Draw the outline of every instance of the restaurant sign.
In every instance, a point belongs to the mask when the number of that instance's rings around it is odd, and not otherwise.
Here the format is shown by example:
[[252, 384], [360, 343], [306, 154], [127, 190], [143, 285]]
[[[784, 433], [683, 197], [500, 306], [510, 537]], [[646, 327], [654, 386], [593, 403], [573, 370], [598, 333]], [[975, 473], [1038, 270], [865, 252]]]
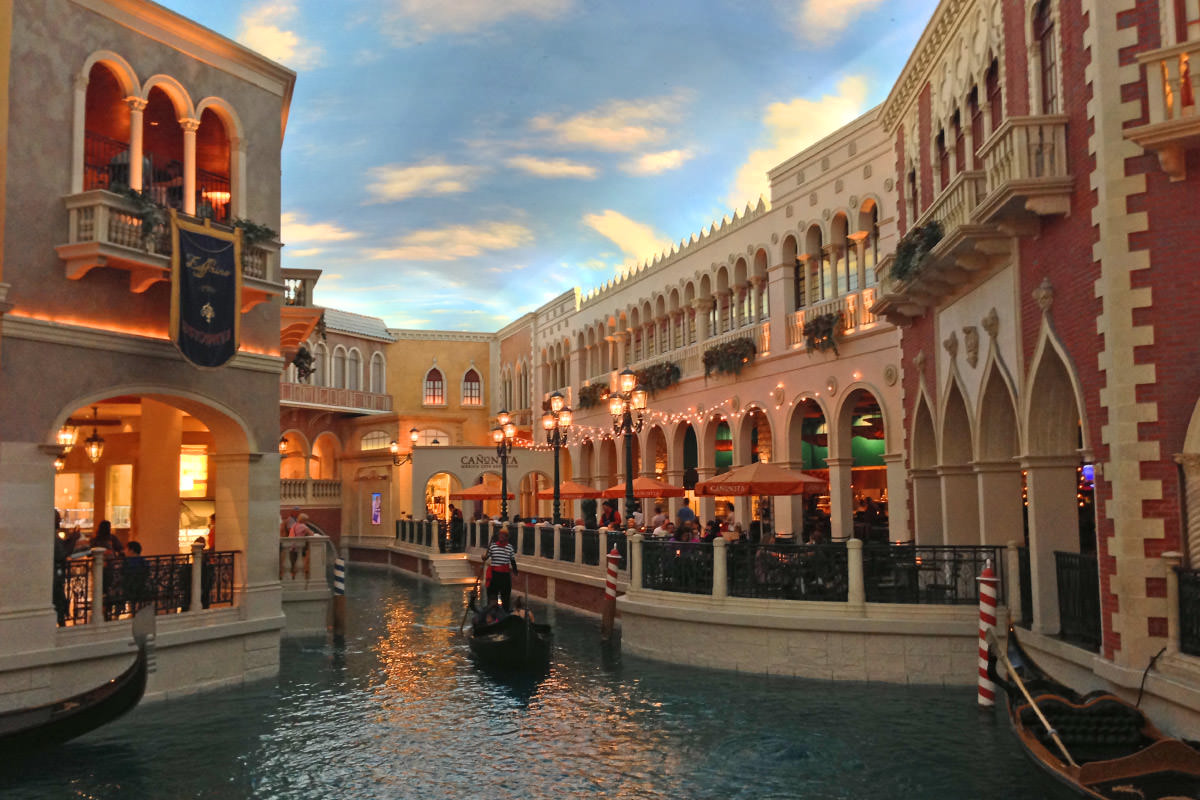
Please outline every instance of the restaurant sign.
[[172, 209], [171, 220], [172, 248], [170, 330], [171, 339], [184, 357], [196, 366], [210, 368], [221, 367], [235, 355], [239, 347], [241, 294], [241, 231], [222, 231], [212, 227], [208, 219], [203, 225], [182, 221]]
[[[476, 454], [465, 454], [460, 456], [460, 468], [468, 470], [474, 469], [491, 470], [501, 470], [501, 456], [493, 454]], [[515, 470], [519, 469], [516, 455], [509, 455], [507, 460], [508, 468]]]

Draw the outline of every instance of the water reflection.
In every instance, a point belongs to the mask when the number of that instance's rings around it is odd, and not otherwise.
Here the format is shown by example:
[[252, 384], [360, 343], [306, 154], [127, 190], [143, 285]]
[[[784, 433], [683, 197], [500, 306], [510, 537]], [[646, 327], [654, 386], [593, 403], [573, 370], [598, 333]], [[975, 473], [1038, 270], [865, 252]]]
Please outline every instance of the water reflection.
[[623, 657], [618, 647], [601, 643], [597, 620], [534, 604], [535, 614], [555, 627], [553, 665], [545, 675], [526, 676], [480, 671], [459, 628], [464, 591], [379, 573], [355, 572], [350, 583], [350, 613], [344, 642], [286, 641], [279, 680], [143, 706], [124, 719], [24, 765], [0, 767], [3, 798], [300, 798], [695, 798], [1045, 798], [1055, 792], [1023, 759], [1005, 725], [975, 711], [973, 690], [822, 683], [692, 669]]

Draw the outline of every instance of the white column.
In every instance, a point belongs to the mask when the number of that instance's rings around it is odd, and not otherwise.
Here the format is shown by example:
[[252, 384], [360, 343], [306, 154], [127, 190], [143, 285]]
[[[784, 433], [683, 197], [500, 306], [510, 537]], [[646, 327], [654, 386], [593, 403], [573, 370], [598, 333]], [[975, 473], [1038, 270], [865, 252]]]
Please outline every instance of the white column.
[[183, 199], [184, 213], [195, 216], [196, 209], [196, 132], [200, 124], [198, 120], [184, 118], [178, 121], [183, 131], [184, 176], [184, 195]]
[[831, 525], [831, 535], [834, 540], [846, 541], [853, 536], [853, 497], [851, 487], [851, 468], [853, 464], [853, 458], [827, 458], [826, 463], [829, 469]]
[[1166, 594], [1168, 633], [1166, 646], [1168, 654], [1174, 654], [1179, 652], [1180, 629], [1179, 602], [1179, 579], [1176, 570], [1181, 565], [1182, 553], [1174, 551], [1162, 553], [1165, 571], [1167, 588]]
[[143, 142], [144, 126], [144, 110], [148, 104], [147, 100], [137, 97], [127, 97], [126, 102], [130, 109], [130, 126], [129, 175], [129, 188], [139, 191], [143, 190], [145, 178], [143, 171], [144, 146]]
[[104, 597], [103, 574], [106, 548], [102, 547], [95, 547], [90, 550], [92, 559], [91, 590], [91, 614], [89, 622], [94, 625], [102, 624], [105, 620], [104, 607]]
[[628, 537], [628, 552], [630, 563], [630, 581], [628, 589], [632, 592], [642, 590], [642, 544], [644, 538], [642, 534], [638, 533]]
[[713, 578], [712, 595], [713, 599], [725, 599], [728, 595], [727, 556], [727, 541], [722, 537], [718, 537], [713, 542]]
[[857, 609], [862, 613], [865, 609], [865, 585], [862, 550], [863, 542], [856, 538], [850, 538], [847, 543], [847, 567], [848, 571], [847, 582], [848, 594], [847, 601], [850, 608]]
[[71, 193], [74, 194], [83, 191], [84, 185], [86, 134], [86, 92], [90, 77], [86, 74], [76, 74], [74, 85], [73, 110], [73, 148], [72, 152]]
[[246, 200], [247, 139], [240, 137], [230, 137], [231, 160], [231, 176], [232, 180], [229, 218], [230, 222], [239, 217], [247, 217]]
[[1175, 459], [1183, 468], [1185, 502], [1187, 509], [1187, 518], [1184, 522], [1184, 529], [1180, 546], [1182, 554], [1186, 555], [1188, 565], [1192, 568], [1200, 567], [1200, 454], [1176, 454]]
[[979, 528], [978, 480], [972, 466], [964, 465], [944, 465], [937, 468], [942, 490], [942, 528], [944, 536], [944, 543], [950, 545], [975, 545], [980, 543]]
[[1077, 471], [1077, 459], [1073, 457], [1037, 457], [1027, 456], [1022, 459], [1022, 466], [1026, 471], [1033, 613], [1033, 628], [1036, 633], [1055, 636], [1060, 629], [1055, 551], [1078, 552]]
[[1015, 532], [1024, 530], [1021, 471], [1015, 462], [976, 462], [973, 466], [976, 472], [979, 519], [979, 543], [985, 545], [1002, 545], [1012, 538]]
[[889, 539], [894, 542], [912, 539], [909, 533], [908, 502], [908, 491], [903, 453], [890, 453], [881, 455], [886, 467], [887, 509], [889, 532]]
[[710, 338], [709, 318], [708, 313], [713, 306], [713, 301], [710, 297], [693, 300], [692, 307], [696, 313], [697, 341], [701, 343]]

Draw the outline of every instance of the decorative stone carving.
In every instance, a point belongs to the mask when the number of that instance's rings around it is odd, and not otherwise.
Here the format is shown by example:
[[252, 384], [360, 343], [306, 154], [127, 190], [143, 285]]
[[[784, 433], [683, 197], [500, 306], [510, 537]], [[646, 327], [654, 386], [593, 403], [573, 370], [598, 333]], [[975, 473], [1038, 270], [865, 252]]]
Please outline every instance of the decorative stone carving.
[[778, 244], [779, 240], [779, 233], [772, 233], [770, 239], [771, 243], [774, 245]]
[[732, 397], [728, 401], [731, 414], [732, 413], [737, 413], [740, 408], [740, 398], [736, 395]]
[[864, 166], [863, 170], [862, 175], [864, 179], [869, 179], [872, 175], [872, 168], [870, 164]]
[[821, 165], [821, 169], [823, 172], [828, 170], [830, 166], [830, 160], [828, 156], [822, 158]]
[[824, 208], [822, 214], [823, 219], [828, 220], [832, 217], [832, 211], [828, 208]]
[[958, 341], [956, 333], [952, 331], [947, 339], [943, 340], [943, 346], [950, 356], [952, 361], [956, 358], [958, 351]]
[[1033, 290], [1032, 295], [1035, 301], [1044, 314], [1048, 313], [1053, 301], [1054, 292], [1048, 277], [1045, 277], [1039, 286]]
[[843, 180], [839, 178], [835, 182], [835, 192], [841, 194], [844, 190], [844, 184]]
[[794, 211], [794, 207], [790, 204], [785, 207], [785, 218], [792, 218]]
[[923, 371], [924, 366], [927, 357], [924, 350], [922, 349], [914, 356], [913, 361], [914, 364], [919, 371]]
[[859, 197], [856, 195], [851, 195], [848, 202], [849, 207], [853, 210], [858, 208], [859, 204]]
[[[884, 188], [887, 193], [893, 191], [894, 185], [894, 179], [890, 177], [885, 180]], [[864, 177], [869, 177], [869, 175], [864, 175]]]
[[748, 244], [746, 248], [746, 256], [753, 256], [755, 249], [753, 244]]
[[856, 155], [857, 151], [857, 147], [856, 142], [852, 141], [848, 145], [848, 155], [852, 156]]
[[898, 378], [898, 370], [894, 364], [887, 364], [883, 371], [883, 378], [885, 383], [889, 386], [894, 386]]
[[785, 399], [785, 392], [784, 387], [778, 386], [771, 390], [771, 397], [776, 406], [782, 406]]
[[977, 326], [965, 326], [962, 330], [964, 334], [964, 341], [966, 356], [966, 360], [969, 366], [973, 368], [977, 365], [979, 353], [979, 334]]
[[813, 206], [817, 205], [818, 199], [817, 193], [811, 193], [809, 198], [810, 202], [810, 206]]
[[988, 334], [990, 338], [995, 339], [998, 333], [999, 319], [996, 309], [993, 307], [981, 321], [981, 325]]
[[825, 387], [830, 396], [836, 395], [838, 387], [838, 382], [835, 376], [829, 376], [826, 380]]

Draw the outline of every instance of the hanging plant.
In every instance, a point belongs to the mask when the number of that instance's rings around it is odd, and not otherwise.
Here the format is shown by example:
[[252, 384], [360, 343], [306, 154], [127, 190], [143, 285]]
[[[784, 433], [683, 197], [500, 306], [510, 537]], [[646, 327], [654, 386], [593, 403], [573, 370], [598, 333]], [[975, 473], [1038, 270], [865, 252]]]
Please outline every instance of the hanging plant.
[[710, 347], [703, 353], [703, 361], [706, 378], [713, 373], [739, 374], [743, 368], [754, 360], [757, 351], [753, 340], [747, 337], [743, 337]]
[[814, 351], [823, 351], [832, 349], [835, 355], [838, 355], [837, 338], [844, 329], [844, 317], [843, 312], [839, 311], [819, 315], [806, 322], [803, 328], [806, 347], [810, 353]]
[[259, 224], [244, 218], [234, 218], [233, 227], [242, 229], [243, 235], [243, 244], [247, 247], [251, 247], [261, 242], [278, 239], [279, 233], [267, 226]]
[[665, 390], [678, 383], [681, 376], [681, 370], [676, 363], [668, 361], [648, 366], [636, 372], [637, 381], [652, 397], [656, 392]]
[[890, 276], [896, 280], [907, 280], [918, 275], [929, 252], [940, 242], [944, 235], [941, 223], [936, 220], [931, 220], [924, 225], [912, 228], [902, 237], [896, 248], [895, 259], [891, 267]]
[[609, 391], [609, 385], [602, 383], [591, 383], [584, 386], [580, 389], [577, 405], [579, 409], [588, 409], [599, 405], [608, 399]]
[[148, 193], [141, 191], [135, 190], [124, 184], [117, 183], [111, 186], [109, 190], [124, 198], [135, 208], [132, 214], [139, 222], [142, 246], [149, 250], [157, 239], [165, 235], [169, 216], [166, 208], [154, 201]]

